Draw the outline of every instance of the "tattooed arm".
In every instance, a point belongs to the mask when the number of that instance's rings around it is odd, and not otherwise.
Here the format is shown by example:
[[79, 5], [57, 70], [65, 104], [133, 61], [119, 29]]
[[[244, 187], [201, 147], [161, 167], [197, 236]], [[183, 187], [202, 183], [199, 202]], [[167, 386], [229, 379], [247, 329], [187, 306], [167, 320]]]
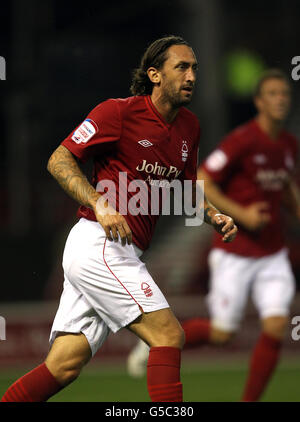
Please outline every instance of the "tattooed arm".
[[69, 150], [62, 145], [60, 145], [51, 156], [48, 162], [47, 169], [65, 191], [74, 199], [82, 205], [94, 209], [100, 196], [92, 186], [86, 177], [82, 172], [73, 155]]
[[101, 224], [105, 231], [108, 239], [117, 241], [120, 234], [122, 244], [131, 244], [132, 240], [132, 233], [124, 217], [106, 203], [99, 201], [100, 195], [90, 183], [79, 167], [76, 160], [71, 152], [61, 144], [52, 154], [48, 162], [47, 169], [65, 191], [69, 195], [79, 203], [94, 210], [97, 220]]
[[204, 221], [208, 224], [212, 225], [212, 221], [214, 216], [217, 214], [221, 214], [219, 210], [216, 209], [207, 199], [205, 195], [204, 196]]

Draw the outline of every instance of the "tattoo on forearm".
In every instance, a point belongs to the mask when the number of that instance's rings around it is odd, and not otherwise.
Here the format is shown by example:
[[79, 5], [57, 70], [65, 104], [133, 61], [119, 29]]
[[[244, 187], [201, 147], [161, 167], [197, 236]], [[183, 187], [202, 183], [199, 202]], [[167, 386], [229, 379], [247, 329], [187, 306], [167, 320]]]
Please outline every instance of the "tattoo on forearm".
[[210, 211], [212, 211], [212, 208], [210, 207], [206, 207], [204, 210], [204, 221], [209, 224], [212, 224], [211, 217], [209, 214]]
[[48, 165], [48, 170], [58, 182], [63, 189], [72, 197], [81, 204], [86, 206], [90, 206], [91, 200], [93, 198], [97, 199], [98, 195], [95, 190], [90, 184], [86, 177], [82, 172], [72, 154], [64, 147], [59, 147], [50, 158]]

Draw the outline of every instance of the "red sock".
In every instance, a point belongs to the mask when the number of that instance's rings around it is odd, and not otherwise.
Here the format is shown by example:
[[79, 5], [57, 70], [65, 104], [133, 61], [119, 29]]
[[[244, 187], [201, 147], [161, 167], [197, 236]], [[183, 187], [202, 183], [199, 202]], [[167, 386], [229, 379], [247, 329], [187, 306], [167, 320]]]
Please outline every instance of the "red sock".
[[44, 363], [43, 363], [22, 377], [18, 379], [15, 383], [11, 385], [2, 398], [0, 402], [41, 402], [46, 401], [53, 395], [59, 391], [62, 387], [56, 380], [50, 372]]
[[210, 322], [208, 319], [200, 318], [195, 318], [183, 322], [181, 324], [185, 333], [185, 347], [190, 346], [195, 346], [209, 343], [210, 333]]
[[150, 397], [153, 402], [182, 402], [182, 385], [180, 380], [181, 351], [179, 348], [169, 347], [153, 347], [150, 349], [147, 367], [147, 384]]
[[250, 369], [244, 392], [242, 401], [257, 401], [260, 397], [266, 386], [275, 368], [278, 361], [281, 346], [282, 342], [264, 333], [260, 336], [252, 354], [250, 365]]

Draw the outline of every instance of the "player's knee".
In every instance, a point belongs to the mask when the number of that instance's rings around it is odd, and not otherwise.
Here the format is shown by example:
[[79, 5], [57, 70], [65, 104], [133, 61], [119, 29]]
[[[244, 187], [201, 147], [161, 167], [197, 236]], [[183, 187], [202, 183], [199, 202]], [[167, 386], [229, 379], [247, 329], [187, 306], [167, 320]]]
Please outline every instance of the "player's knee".
[[62, 385], [65, 386], [71, 383], [77, 379], [80, 374], [81, 370], [82, 369], [74, 368], [72, 369], [66, 369], [61, 372], [60, 376], [60, 380]]
[[184, 331], [180, 325], [175, 332], [170, 336], [171, 346], [173, 347], [177, 347], [181, 349], [182, 349], [185, 343], [185, 335]]
[[52, 369], [53, 374], [56, 379], [62, 386], [66, 386], [71, 383], [77, 379], [81, 372], [83, 365], [80, 363], [76, 363], [68, 361], [64, 362], [62, 362], [58, 364], [54, 371]]
[[182, 349], [184, 345], [185, 341], [185, 335], [183, 329], [178, 324], [178, 326], [168, 329], [160, 333], [158, 341], [163, 345], [165, 346], [174, 347]]
[[169, 309], [164, 309], [146, 314], [142, 314], [137, 320], [130, 324], [128, 328], [143, 340], [151, 347], [174, 347], [182, 349], [185, 341], [185, 335], [182, 327], [177, 319]]
[[212, 327], [210, 334], [210, 340], [213, 344], [222, 346], [231, 342], [235, 334], [235, 332], [233, 331], [226, 331]]
[[286, 330], [288, 322], [288, 318], [286, 317], [271, 317], [264, 319], [262, 322], [263, 331], [267, 334], [273, 337], [278, 339], [282, 339], [284, 337]]
[[153, 335], [152, 340], [150, 345], [151, 347], [156, 346], [161, 346], [174, 347], [182, 349], [184, 345], [185, 341], [185, 336], [184, 332], [182, 328], [179, 324], [171, 324], [163, 327]]

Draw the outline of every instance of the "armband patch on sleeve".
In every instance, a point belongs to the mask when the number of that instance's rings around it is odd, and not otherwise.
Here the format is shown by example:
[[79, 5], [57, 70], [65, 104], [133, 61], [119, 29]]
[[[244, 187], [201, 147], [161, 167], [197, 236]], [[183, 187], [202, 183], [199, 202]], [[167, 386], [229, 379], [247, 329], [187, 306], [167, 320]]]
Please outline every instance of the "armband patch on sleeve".
[[75, 143], [80, 144], [84, 144], [88, 142], [98, 131], [98, 127], [94, 121], [90, 119], [85, 119], [82, 123], [74, 132], [71, 138]]
[[227, 163], [228, 159], [226, 155], [222, 150], [218, 149], [216, 150], [210, 154], [205, 163], [207, 168], [212, 171], [218, 171], [222, 170]]

